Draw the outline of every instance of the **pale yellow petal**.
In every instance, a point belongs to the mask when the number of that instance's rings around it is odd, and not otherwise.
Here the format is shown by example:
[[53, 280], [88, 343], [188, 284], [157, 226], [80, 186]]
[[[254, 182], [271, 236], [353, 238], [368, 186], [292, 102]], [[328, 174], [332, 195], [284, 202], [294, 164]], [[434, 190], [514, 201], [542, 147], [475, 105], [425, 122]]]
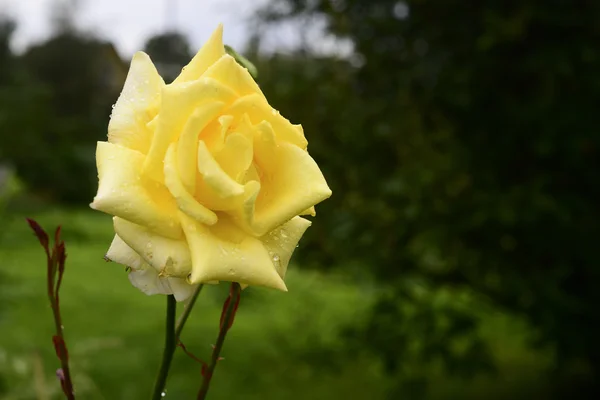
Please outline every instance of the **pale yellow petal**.
[[138, 253], [130, 247], [117, 235], [115, 235], [109, 249], [104, 257], [111, 261], [131, 268], [134, 270], [142, 269], [150, 267]]
[[223, 42], [223, 27], [220, 23], [208, 40], [190, 62], [186, 67], [184, 67], [179, 76], [175, 79], [174, 83], [179, 83], [196, 80], [213, 64], [222, 57], [225, 53]]
[[312, 222], [300, 217], [294, 217], [289, 221], [260, 238], [273, 260], [278, 272], [282, 279], [284, 280], [287, 268], [293, 253], [299, 241], [304, 233], [310, 226]]
[[108, 127], [108, 142], [118, 144], [147, 154], [152, 138], [153, 132], [147, 125], [156, 115], [160, 101], [161, 90], [164, 86], [164, 82], [147, 54], [138, 51], [132, 59], [130, 68], [122, 91], [113, 109]]
[[195, 290], [198, 285], [189, 284], [185, 278], [179, 278], [169, 277], [167, 278], [162, 278], [167, 280], [169, 284], [176, 301], [181, 302], [186, 300], [193, 294]]
[[260, 94], [262, 97], [262, 92], [246, 68], [237, 63], [234, 58], [227, 54], [225, 54], [216, 62], [207, 69], [203, 76], [215, 79], [228, 86], [235, 91], [238, 95], [243, 96], [253, 94]]
[[146, 227], [165, 236], [173, 238], [182, 238], [182, 233], [177, 214], [177, 205], [165, 187], [153, 181], [147, 181], [140, 175], [144, 157], [140, 152], [118, 145], [106, 142], [98, 142], [97, 146], [96, 157], [99, 179], [99, 188], [91, 207], [111, 215], [120, 217]]
[[176, 300], [180, 302], [189, 298], [194, 292], [196, 285], [190, 285], [182, 278], [168, 278], [160, 277], [155, 269], [150, 268], [146, 269], [140, 270], [130, 272], [128, 277], [133, 286], [137, 288], [147, 295], [163, 294], [168, 295], [173, 294]]
[[248, 196], [243, 207], [230, 213], [234, 216], [237, 223], [247, 231], [257, 236], [261, 236], [329, 197], [331, 192], [318, 166], [306, 151], [289, 143], [277, 143], [274, 138], [274, 134], [269, 124], [264, 122], [257, 126], [259, 133], [254, 145], [255, 151], [255, 162], [260, 171], [261, 185], [258, 195], [254, 196]]
[[211, 121], [217, 117], [224, 106], [224, 102], [211, 102], [197, 108], [192, 114], [185, 125], [177, 144], [177, 162], [179, 175], [183, 184], [190, 193], [195, 192], [197, 154], [198, 138], [200, 133]]
[[204, 104], [215, 102], [232, 103], [236, 97], [235, 93], [230, 89], [217, 81], [209, 78], [202, 78], [199, 80], [186, 83], [166, 85], [162, 92], [160, 112], [156, 124], [156, 128], [144, 167], [143, 171], [145, 175], [160, 182], [164, 179], [163, 170], [163, 161], [167, 150], [170, 144], [178, 139], [187, 121], [195, 109]]
[[225, 110], [224, 114], [233, 115], [235, 119], [240, 118], [247, 113], [253, 125], [257, 125], [263, 121], [267, 121], [272, 126], [277, 141], [286, 142], [291, 143], [303, 149], [307, 148], [307, 141], [303, 134], [303, 130], [296, 125], [292, 124], [277, 111], [270, 106], [264, 96], [257, 94], [253, 94], [241, 97], [234, 102], [229, 109]]
[[174, 142], [169, 148], [166, 155], [164, 163], [164, 168], [165, 184], [176, 202], [179, 209], [183, 212], [201, 223], [211, 225], [217, 223], [217, 217], [215, 213], [198, 202], [185, 188], [179, 176], [175, 162], [177, 155], [176, 145]]
[[152, 232], [141, 226], [117, 217], [114, 217], [113, 222], [115, 231], [118, 236], [124, 243], [141, 257], [146, 263], [150, 265], [159, 272], [160, 276], [165, 276], [186, 277], [191, 271], [191, 258], [189, 249], [184, 237], [180, 240], [171, 239]]
[[192, 283], [201, 283], [214, 280], [238, 282], [242, 284], [264, 286], [286, 291], [286, 287], [277, 270], [272, 259], [260, 240], [244, 233], [226, 218], [220, 217], [218, 222], [213, 228], [198, 223], [184, 214], [180, 213], [182, 225], [190, 248], [193, 266], [191, 275], [189, 279]]

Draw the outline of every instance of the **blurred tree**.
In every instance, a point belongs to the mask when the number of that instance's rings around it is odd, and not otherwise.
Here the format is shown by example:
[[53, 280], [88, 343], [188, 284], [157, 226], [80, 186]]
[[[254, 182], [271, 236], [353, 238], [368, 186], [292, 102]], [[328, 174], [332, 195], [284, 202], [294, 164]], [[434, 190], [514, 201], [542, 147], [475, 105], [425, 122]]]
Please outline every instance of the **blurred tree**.
[[161, 75], [167, 83], [173, 81], [179, 74], [184, 66], [189, 62], [192, 57], [192, 53], [187, 39], [183, 34], [176, 32], [168, 32], [151, 37], [144, 46], [144, 50], [151, 57]]
[[[353, 41], [356, 50], [347, 62], [301, 57], [276, 57], [257, 63], [262, 76], [278, 76], [260, 82], [276, 107], [306, 128], [312, 153], [330, 181], [334, 196], [320, 207], [319, 223], [307, 234], [313, 260], [322, 265], [358, 266], [389, 288], [373, 310], [372, 322], [365, 332], [369, 346], [381, 354], [391, 372], [399, 369], [415, 337], [435, 344], [437, 312], [432, 311], [432, 297], [417, 295], [419, 285], [436, 293], [443, 287], [468, 287], [506, 310], [525, 316], [540, 330], [540, 343], [555, 346], [559, 373], [578, 372], [569, 382], [594, 386], [600, 377], [600, 349], [595, 342], [600, 333], [600, 292], [596, 288], [600, 273], [596, 242], [600, 234], [598, 203], [600, 196], [598, 145], [600, 120], [595, 109], [600, 100], [600, 29], [600, 3], [526, 0], [518, 2], [483, 1], [467, 5], [461, 1], [323, 0], [274, 0], [261, 16], [269, 21], [291, 19], [309, 14], [326, 19], [328, 32]], [[473, 317], [460, 312], [444, 335], [450, 340], [423, 348], [424, 360], [441, 355], [452, 368], [474, 366], [472, 360], [484, 361], [486, 353], [477, 342], [459, 358], [446, 354], [452, 334], [464, 334], [475, 326]], [[398, 328], [418, 324], [424, 328], [404, 337]]]
[[80, 0], [54, 0], [51, 9], [51, 18], [52, 28], [55, 34], [73, 33], [76, 29], [76, 22], [77, 12], [80, 5]]
[[14, 59], [10, 46], [10, 41], [16, 27], [15, 21], [3, 18], [0, 15], [0, 85], [6, 85], [9, 81]]
[[89, 202], [95, 190], [96, 178], [94, 159], [95, 142], [105, 138], [110, 105], [115, 101], [124, 80], [127, 68], [122, 62], [111, 45], [75, 32], [63, 32], [43, 43], [33, 47], [14, 61], [18, 65], [0, 92], [0, 160], [13, 165], [20, 177], [30, 190], [49, 199], [71, 202]]

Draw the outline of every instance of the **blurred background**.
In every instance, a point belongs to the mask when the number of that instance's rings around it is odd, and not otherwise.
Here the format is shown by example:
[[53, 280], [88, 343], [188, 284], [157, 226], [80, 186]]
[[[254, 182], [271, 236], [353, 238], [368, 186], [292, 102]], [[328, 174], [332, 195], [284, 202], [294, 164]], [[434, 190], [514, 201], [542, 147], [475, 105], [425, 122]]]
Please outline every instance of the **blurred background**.
[[[111, 217], [87, 209], [97, 187], [94, 153], [96, 140], [105, 140], [108, 117], [124, 81], [133, 51], [145, 49], [168, 81], [174, 78], [220, 21], [225, 23], [225, 40], [257, 65], [260, 85], [272, 105], [293, 122], [303, 124], [311, 153], [321, 167], [335, 195], [317, 208], [319, 214], [295, 254], [286, 294], [258, 288], [246, 291], [235, 326], [228, 337], [210, 395], [214, 399], [526, 399], [597, 398], [600, 373], [599, 207], [600, 3], [591, 1], [327, 0], [202, 1], [182, 0], [0, 0], [0, 399], [61, 399], [55, 372], [58, 365], [51, 343], [52, 320], [45, 293], [44, 253], [24, 222], [24, 216], [34, 217], [49, 230], [62, 223], [69, 256], [61, 301], [79, 399], [147, 399], [163, 348], [164, 297], [147, 297], [129, 285], [122, 267], [101, 260], [112, 238]], [[182, 337], [189, 350], [206, 359], [210, 352], [227, 286], [206, 288]], [[192, 399], [200, 383], [200, 366], [178, 351], [165, 398]]]

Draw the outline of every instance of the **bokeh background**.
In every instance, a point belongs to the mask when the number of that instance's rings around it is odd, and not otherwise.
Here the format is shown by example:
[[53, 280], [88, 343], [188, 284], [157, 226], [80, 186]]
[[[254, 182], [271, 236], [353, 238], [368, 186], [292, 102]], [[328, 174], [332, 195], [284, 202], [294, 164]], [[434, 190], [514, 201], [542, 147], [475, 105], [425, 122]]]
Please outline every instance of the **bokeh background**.
[[[247, 290], [214, 379], [210, 399], [527, 399], [597, 398], [600, 367], [599, 207], [600, 201], [600, 2], [577, 0], [462, 1], [456, 0], [267, 0], [254, 3], [241, 1], [127, 0], [3, 0], [0, 9], [0, 399], [61, 399], [54, 372], [58, 366], [51, 344], [52, 320], [45, 293], [45, 257], [23, 218], [34, 217], [48, 229], [63, 225], [69, 258], [61, 298], [77, 391], [80, 399], [147, 399], [158, 367], [163, 340], [164, 297], [147, 297], [130, 286], [122, 267], [101, 260], [112, 238], [111, 217], [87, 209], [96, 189], [94, 142], [105, 139], [108, 117], [124, 81], [133, 51], [145, 48], [168, 81], [176, 75], [220, 21], [225, 22], [225, 40], [257, 65], [260, 85], [273, 106], [305, 130], [311, 153], [321, 167], [335, 195], [317, 208], [318, 215], [295, 255], [286, 294], [258, 288]], [[188, 349], [205, 359], [210, 352], [227, 286], [206, 288], [182, 337]], [[200, 366], [178, 350], [165, 398], [193, 399], [200, 383]]]

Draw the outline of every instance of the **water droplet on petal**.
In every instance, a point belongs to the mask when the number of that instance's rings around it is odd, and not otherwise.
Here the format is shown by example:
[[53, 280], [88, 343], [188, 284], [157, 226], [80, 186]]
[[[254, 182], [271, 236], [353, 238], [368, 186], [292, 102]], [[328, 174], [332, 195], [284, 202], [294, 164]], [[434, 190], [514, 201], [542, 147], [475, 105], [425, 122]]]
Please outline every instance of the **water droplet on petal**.
[[288, 235], [286, 231], [285, 230], [281, 230], [280, 234], [281, 238], [285, 239], [286, 237], [287, 239]]
[[276, 253], [274, 256], [273, 254], [273, 261], [275, 262], [279, 262], [280, 258]]

